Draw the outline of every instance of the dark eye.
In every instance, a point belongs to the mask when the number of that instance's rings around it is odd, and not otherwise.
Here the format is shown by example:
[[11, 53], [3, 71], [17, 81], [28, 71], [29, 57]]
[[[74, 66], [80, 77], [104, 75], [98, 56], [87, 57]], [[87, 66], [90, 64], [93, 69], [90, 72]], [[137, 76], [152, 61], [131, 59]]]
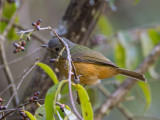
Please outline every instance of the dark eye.
[[59, 51], [59, 48], [55, 48], [56, 51]]

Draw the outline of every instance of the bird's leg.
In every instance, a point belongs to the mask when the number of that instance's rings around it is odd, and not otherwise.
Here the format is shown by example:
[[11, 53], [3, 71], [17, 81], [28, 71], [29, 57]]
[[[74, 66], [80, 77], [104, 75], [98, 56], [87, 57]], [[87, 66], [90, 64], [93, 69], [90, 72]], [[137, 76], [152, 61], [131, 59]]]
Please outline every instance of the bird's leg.
[[74, 82], [75, 84], [79, 84], [80, 83], [80, 79], [79, 78], [83, 75], [77, 75], [79, 76], [74, 77]]

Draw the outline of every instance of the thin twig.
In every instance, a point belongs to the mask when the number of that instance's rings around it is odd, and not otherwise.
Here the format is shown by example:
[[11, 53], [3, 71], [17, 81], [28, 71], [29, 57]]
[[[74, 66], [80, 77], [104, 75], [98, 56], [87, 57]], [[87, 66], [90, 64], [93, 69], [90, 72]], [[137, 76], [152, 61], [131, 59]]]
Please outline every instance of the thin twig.
[[[31, 36], [35, 39], [39, 41], [40, 43], [45, 44], [49, 41], [44, 40], [46, 39], [44, 38], [38, 34], [34, 33], [33, 32]], [[15, 27], [21, 30], [26, 30], [27, 28], [21, 25], [14, 23], [13, 22], [13, 27]], [[3, 18], [3, 16], [1, 20], [4, 22], [10, 23], [9, 22], [9, 20], [7, 18]]]
[[9, 112], [5, 114], [5, 115], [0, 118], [0, 120], [2, 120], [8, 116], [8, 115], [22, 107], [26, 106], [30, 104], [35, 103], [42, 101], [44, 101], [44, 99], [39, 99], [32, 102], [29, 102], [22, 104], [16, 108], [4, 110], [0, 110], [0, 114], [1, 112], [5, 112], [9, 111]]
[[9, 84], [13, 84], [11, 89], [11, 93], [14, 93], [15, 92], [14, 104], [17, 105], [19, 102], [18, 93], [16, 91], [16, 87], [14, 83], [14, 79], [11, 71], [8, 65], [8, 64], [5, 51], [4, 44], [5, 43], [1, 42], [0, 47], [1, 51], [0, 49], [1, 53], [2, 61], [5, 66], [4, 69], [5, 67], [5, 72], [8, 78], [8, 80]]
[[[37, 61], [38, 63], [39, 61], [37, 58], [36, 62], [34, 62], [31, 66], [22, 77], [16, 89], [17, 92], [19, 88], [20, 88], [21, 84], [26, 77], [32, 70], [36, 65]], [[10, 98], [6, 106], [7, 107], [8, 107], [14, 96], [16, 92], [14, 92]]]
[[[120, 102], [117, 106], [117, 107], [123, 114], [128, 120], [134, 120], [132, 113], [128, 112], [130, 111], [122, 104]], [[97, 87], [106, 97], [109, 97], [111, 93], [106, 89], [104, 85], [100, 84], [98, 84]]]
[[67, 53], [68, 67], [69, 65], [68, 76], [68, 82], [69, 92], [71, 104], [75, 113], [76, 114], [78, 118], [82, 120], [83, 119], [79, 113], [78, 112], [75, 106], [74, 100], [73, 99], [72, 88], [71, 81], [72, 67], [72, 62], [71, 64], [72, 61], [69, 48], [67, 43], [61, 38], [60, 38], [56, 32], [55, 33], [55, 29], [54, 31], [50, 26], [49, 28], [56, 36], [60, 41], [65, 48]]
[[[49, 25], [48, 27], [40, 28], [38, 29], [41, 30], [49, 30], [55, 34], [55, 35], [59, 40], [62, 45], [63, 47], [64, 45], [67, 55], [67, 59], [69, 68], [68, 73], [68, 80], [69, 92], [71, 104], [74, 111], [77, 117], [82, 120], [83, 119], [81, 115], [79, 114], [77, 108], [76, 110], [75, 104], [73, 99], [72, 88], [71, 82], [72, 68], [72, 62], [71, 64], [72, 61], [69, 48], [67, 43], [61, 38], [60, 38], [54, 29], [52, 29]], [[30, 32], [32, 32], [36, 29], [31, 29], [29, 30], [23, 31], [17, 32], [21, 34], [22, 34]]]
[[[31, 55], [36, 52], [42, 49], [40, 48], [35, 49], [32, 53], [28, 54], [27, 54], [24, 56], [14, 60], [8, 63], [8, 64], [12, 64], [20, 61]], [[15, 81], [16, 82], [20, 79], [17, 79], [14, 81], [14, 83], [9, 84], [4, 90], [0, 92], [0, 95], [4, 94], [5, 92], [6, 91], [15, 84]], [[20, 75], [23, 76], [23, 74], [30, 68], [28, 68], [26, 69], [25, 69], [23, 73]], [[1, 66], [0, 67], [1, 70], [1, 67], [4, 68], [2, 67], [5, 65]]]
[[[136, 80], [131, 79], [127, 79], [109, 96], [108, 100], [103, 103], [97, 110], [96, 115], [95, 113], [95, 118], [96, 120], [100, 120], [105, 114], [106, 116], [106, 112], [114, 108], [123, 98], [128, 92], [137, 82]], [[154, 64], [156, 60], [157, 60], [160, 55], [160, 42], [158, 45], [154, 47], [150, 53], [139, 66], [136, 70], [137, 72], [142, 73], [146, 72], [152, 64]]]
[[[27, 58], [32, 55], [35, 54], [35, 53], [40, 51], [41, 50], [43, 49], [41, 48], [37, 47], [39, 48], [37, 48], [30, 53], [27, 54], [23, 56], [13, 60], [9, 62], [8, 61], [8, 65], [11, 65], [16, 63]], [[4, 68], [5, 66], [3, 63], [1, 66], [0, 64], [0, 69]], [[0, 92], [0, 94], [1, 94], [1, 93]]]
[[[18, 13], [22, 7], [24, 5], [20, 5], [20, 7], [16, 9], [16, 10], [13, 15], [7, 26], [0, 37], [1, 38], [0, 41], [1, 50], [2, 56], [1, 55], [2, 59], [2, 60], [5, 66], [5, 71], [8, 78], [9, 84], [12, 84], [14, 80], [14, 79], [11, 72], [10, 68], [9, 68], [7, 60], [4, 46], [4, 42], [6, 39], [6, 37], [10, 29], [11, 28], [14, 21]], [[16, 91], [16, 87], [17, 86], [13, 85], [11, 90], [11, 94], [14, 93], [15, 93], [14, 102], [15, 106], [16, 105], [20, 102], [19, 101], [18, 95]], [[23, 4], [25, 0], [23, 0], [22, 3]]]

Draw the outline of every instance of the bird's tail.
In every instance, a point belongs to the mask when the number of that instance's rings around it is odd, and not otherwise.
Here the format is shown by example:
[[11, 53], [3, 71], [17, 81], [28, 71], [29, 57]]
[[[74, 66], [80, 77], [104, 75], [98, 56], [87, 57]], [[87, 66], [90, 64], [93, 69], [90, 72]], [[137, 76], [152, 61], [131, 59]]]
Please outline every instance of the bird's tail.
[[118, 73], [126, 76], [131, 77], [138, 80], [145, 81], [146, 81], [145, 76], [142, 74], [132, 71], [119, 68], [117, 69], [118, 71]]

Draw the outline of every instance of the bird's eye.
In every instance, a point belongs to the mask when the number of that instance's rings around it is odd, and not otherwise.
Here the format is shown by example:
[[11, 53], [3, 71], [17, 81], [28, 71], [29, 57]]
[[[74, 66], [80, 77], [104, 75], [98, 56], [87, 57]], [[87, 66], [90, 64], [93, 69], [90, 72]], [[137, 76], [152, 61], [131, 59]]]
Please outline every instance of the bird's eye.
[[59, 48], [55, 48], [56, 51], [59, 51]]

